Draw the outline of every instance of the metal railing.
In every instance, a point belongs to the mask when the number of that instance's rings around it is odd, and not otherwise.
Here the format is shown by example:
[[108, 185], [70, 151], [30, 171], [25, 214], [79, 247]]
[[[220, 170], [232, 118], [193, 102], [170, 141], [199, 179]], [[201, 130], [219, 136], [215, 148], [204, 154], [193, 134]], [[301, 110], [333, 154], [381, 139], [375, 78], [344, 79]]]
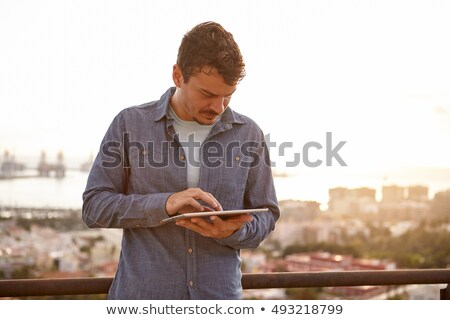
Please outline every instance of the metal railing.
[[[446, 284], [446, 287], [440, 290], [440, 300], [450, 300], [450, 269], [422, 269], [420, 270], [362, 271], [316, 272], [286, 272], [255, 274], [243, 274], [242, 283], [244, 289], [289, 288], [324, 287], [357, 286], [375, 285], [382, 286], [393, 286], [417, 284]], [[67, 295], [106, 294], [114, 278], [71, 278], [69, 279], [22, 279], [0, 280], [0, 297], [58, 296]]]

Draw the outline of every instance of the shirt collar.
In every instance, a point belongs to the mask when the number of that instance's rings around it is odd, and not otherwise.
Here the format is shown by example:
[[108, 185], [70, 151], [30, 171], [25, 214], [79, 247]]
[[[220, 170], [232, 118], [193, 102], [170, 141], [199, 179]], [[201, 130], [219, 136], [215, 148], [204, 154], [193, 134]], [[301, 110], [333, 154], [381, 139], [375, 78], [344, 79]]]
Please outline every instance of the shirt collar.
[[[171, 87], [162, 95], [159, 101], [156, 106], [156, 112], [155, 121], [159, 121], [164, 117], [168, 118], [172, 118], [169, 113], [170, 100], [176, 89], [175, 87]], [[245, 124], [246, 122], [244, 118], [239, 114], [234, 112], [229, 106], [222, 115], [218, 122], [222, 122], [226, 126], [236, 123], [239, 124]]]

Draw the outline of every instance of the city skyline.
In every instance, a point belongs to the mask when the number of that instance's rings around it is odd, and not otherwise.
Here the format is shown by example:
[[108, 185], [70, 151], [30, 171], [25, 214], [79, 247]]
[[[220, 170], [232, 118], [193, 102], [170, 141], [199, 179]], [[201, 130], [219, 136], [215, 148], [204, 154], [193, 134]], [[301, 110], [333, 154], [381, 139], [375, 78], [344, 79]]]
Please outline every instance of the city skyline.
[[[381, 202], [383, 187], [396, 185], [402, 188], [407, 188], [415, 186], [423, 186], [427, 188], [428, 200], [432, 200], [436, 193], [450, 190], [450, 169], [438, 169], [409, 172], [408, 170], [396, 171], [395, 175], [387, 177], [385, 171], [381, 174], [375, 174], [342, 172], [338, 174], [331, 174], [327, 169], [307, 168], [307, 171], [290, 173], [275, 171], [275, 185], [279, 201], [288, 200], [315, 201], [319, 203], [321, 210], [327, 211], [330, 199], [329, 194], [330, 190], [335, 188], [358, 189], [368, 188], [374, 191], [375, 200]], [[32, 168], [18, 173], [19, 176], [24, 175], [28, 178], [14, 179], [0, 174], [0, 205], [4, 206], [38, 208], [44, 207], [55, 208], [70, 208], [74, 209], [81, 208], [82, 203], [81, 196], [86, 185], [87, 175], [87, 170], [78, 163], [73, 167], [66, 167], [64, 175], [57, 177], [55, 172], [50, 172], [47, 177], [38, 171], [39, 167]], [[56, 164], [52, 158], [48, 160], [50, 165]]]

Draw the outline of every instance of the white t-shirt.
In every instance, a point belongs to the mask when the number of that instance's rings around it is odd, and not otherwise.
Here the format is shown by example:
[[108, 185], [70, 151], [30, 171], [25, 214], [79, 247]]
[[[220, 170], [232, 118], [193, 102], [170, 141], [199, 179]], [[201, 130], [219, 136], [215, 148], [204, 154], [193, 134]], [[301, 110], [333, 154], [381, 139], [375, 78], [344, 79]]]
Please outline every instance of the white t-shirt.
[[203, 142], [206, 138], [214, 125], [202, 125], [194, 121], [187, 121], [180, 119], [170, 106], [169, 114], [173, 117], [174, 121], [173, 125], [176, 133], [178, 134], [179, 140], [182, 146], [186, 156], [187, 168], [187, 185], [189, 188], [198, 187], [200, 172], [200, 149]]

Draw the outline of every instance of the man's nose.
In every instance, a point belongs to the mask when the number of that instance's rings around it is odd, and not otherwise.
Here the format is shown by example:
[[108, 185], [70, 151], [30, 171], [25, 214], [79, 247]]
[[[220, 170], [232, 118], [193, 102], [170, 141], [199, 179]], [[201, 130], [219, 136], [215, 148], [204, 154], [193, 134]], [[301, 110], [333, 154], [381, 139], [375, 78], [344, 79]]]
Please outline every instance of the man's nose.
[[212, 109], [218, 114], [222, 114], [224, 112], [225, 108], [225, 98], [223, 97], [218, 97], [214, 99], [211, 104]]

